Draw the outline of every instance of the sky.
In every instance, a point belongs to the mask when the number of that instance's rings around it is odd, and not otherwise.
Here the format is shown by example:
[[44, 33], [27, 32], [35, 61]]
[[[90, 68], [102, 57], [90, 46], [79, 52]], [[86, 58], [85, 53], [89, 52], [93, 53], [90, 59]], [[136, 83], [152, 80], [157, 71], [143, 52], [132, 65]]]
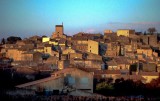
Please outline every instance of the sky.
[[64, 27], [64, 33], [68, 35], [72, 35], [79, 32], [98, 33], [103, 33], [105, 29], [110, 29], [114, 31], [118, 29], [134, 29], [137, 31], [145, 32], [149, 27], [155, 27], [159, 33], [160, 31], [160, 8], [159, 3], [160, 5], [160, 0], [0, 0], [0, 38], [4, 37], [13, 36], [27, 37], [35, 35], [43, 36], [41, 35], [51, 36], [55, 30], [55, 26], [63, 23]]

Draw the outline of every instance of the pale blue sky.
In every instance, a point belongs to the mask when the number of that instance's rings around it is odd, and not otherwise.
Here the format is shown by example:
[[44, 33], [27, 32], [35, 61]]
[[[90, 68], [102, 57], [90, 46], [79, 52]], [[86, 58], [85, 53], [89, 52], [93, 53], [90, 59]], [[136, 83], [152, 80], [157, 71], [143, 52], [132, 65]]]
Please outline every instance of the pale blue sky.
[[99, 32], [103, 33], [104, 29], [110, 29], [115, 31], [118, 29], [130, 28], [135, 29], [138, 31], [145, 31], [149, 27], [156, 27], [157, 30], [160, 31], [160, 8], [159, 3], [160, 5], [160, 0], [0, 0], [0, 37], [4, 37], [12, 35], [18, 35], [16, 36], [26, 37], [34, 35], [44, 35], [51, 36], [52, 32], [54, 32], [54, 28], [56, 24], [61, 24], [63, 21], [65, 33], [68, 35], [72, 35], [76, 33], [81, 31], [88, 32]]

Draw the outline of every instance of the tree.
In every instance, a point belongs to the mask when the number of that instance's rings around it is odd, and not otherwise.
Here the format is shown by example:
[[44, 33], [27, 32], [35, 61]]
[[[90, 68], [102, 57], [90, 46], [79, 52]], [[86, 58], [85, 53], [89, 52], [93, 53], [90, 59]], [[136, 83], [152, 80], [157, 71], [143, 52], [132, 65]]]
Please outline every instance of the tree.
[[155, 31], [156, 33], [156, 31], [155, 27], [151, 27], [153, 28], [148, 28], [148, 32], [151, 34], [153, 34]]
[[43, 54], [42, 55], [42, 60], [46, 60], [51, 56], [49, 54], [45, 53]]
[[88, 54], [87, 53], [83, 53], [82, 55], [82, 59], [85, 60], [87, 59]]
[[105, 82], [100, 82], [102, 83], [98, 83], [96, 86], [96, 90], [113, 90], [113, 85], [109, 84]]
[[48, 36], [44, 35], [41, 37], [42, 39], [46, 37]]
[[6, 43], [4, 37], [1, 41], [1, 44], [5, 44]]
[[14, 44], [19, 40], [23, 40], [19, 37], [11, 36], [7, 38], [7, 42], [10, 44]]

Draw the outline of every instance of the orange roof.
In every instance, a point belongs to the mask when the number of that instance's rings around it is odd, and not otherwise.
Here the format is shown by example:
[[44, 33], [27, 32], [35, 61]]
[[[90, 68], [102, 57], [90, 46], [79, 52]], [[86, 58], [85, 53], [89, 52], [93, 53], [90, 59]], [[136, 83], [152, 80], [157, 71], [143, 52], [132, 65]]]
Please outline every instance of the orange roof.
[[97, 70], [93, 73], [98, 74], [121, 74], [121, 71], [119, 70]]
[[139, 72], [140, 75], [145, 76], [159, 76], [159, 73], [157, 72]]
[[88, 71], [82, 68], [70, 67], [66, 68], [55, 72], [53, 73], [52, 74], [52, 75], [56, 74], [60, 74], [65, 73], [70, 71], [74, 71], [76, 69], [82, 70], [83, 71], [88, 72]]
[[125, 80], [130, 79], [134, 81], [141, 80], [147, 80], [145, 78], [140, 75], [121, 75], [117, 77], [122, 78]]

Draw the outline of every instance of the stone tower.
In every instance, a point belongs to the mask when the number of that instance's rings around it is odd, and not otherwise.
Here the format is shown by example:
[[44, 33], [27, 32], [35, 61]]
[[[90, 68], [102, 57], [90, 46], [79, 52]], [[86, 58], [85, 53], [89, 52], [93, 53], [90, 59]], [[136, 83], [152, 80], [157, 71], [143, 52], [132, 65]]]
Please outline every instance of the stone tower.
[[62, 25], [56, 25], [55, 27], [55, 31], [52, 36], [52, 38], [66, 38], [66, 35], [64, 33], [63, 22]]

